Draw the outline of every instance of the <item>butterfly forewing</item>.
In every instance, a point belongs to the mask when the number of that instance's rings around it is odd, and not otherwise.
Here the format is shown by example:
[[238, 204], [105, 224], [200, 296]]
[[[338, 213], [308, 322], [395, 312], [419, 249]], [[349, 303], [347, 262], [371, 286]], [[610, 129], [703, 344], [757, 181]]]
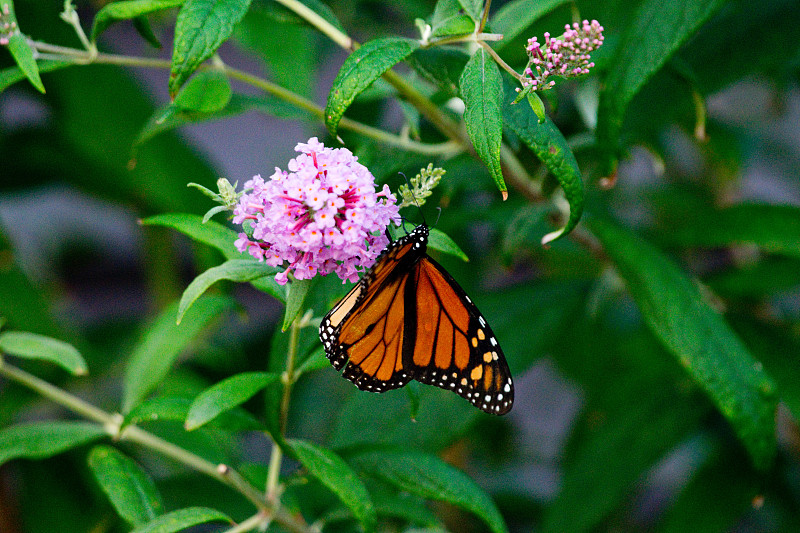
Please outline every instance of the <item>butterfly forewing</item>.
[[510, 410], [513, 402], [513, 383], [503, 354], [492, 331], [481, 314], [463, 290], [448, 273], [425, 253], [428, 235], [428, 226], [420, 225], [408, 235], [389, 245], [373, 266], [358, 283], [323, 319], [320, 326], [320, 336], [329, 359], [337, 370], [344, 368], [343, 375], [360, 389], [379, 392], [400, 387], [412, 379], [453, 391], [488, 413], [504, 414]]
[[375, 392], [380, 392], [404, 386], [412, 377], [403, 364], [404, 314], [404, 297], [408, 276], [402, 275], [425, 250], [418, 239], [409, 234], [388, 246], [378, 258], [373, 268], [364, 275], [354, 289], [337, 304], [323, 319], [320, 325], [320, 336], [329, 359], [337, 371], [344, 367], [343, 376], [351, 381], [360, 389]]

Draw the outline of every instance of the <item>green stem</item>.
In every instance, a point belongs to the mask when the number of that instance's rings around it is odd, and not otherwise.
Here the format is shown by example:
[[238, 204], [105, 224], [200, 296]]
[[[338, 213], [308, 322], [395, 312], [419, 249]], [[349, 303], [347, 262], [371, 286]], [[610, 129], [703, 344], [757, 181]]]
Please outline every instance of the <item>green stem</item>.
[[476, 32], [482, 32], [485, 27], [488, 17], [491, 4], [491, 0], [486, 0], [483, 10], [482, 17], [479, 25]]
[[207, 475], [234, 489], [254, 504], [260, 511], [291, 531], [298, 533], [309, 533], [313, 531], [303, 520], [281, 509], [276, 509], [267, 502], [265, 495], [250, 484], [237, 472], [224, 465], [216, 465], [196, 455], [134, 425], [129, 425], [120, 431], [121, 415], [109, 413], [23, 370], [9, 364], [0, 356], [0, 375], [27, 387], [44, 397], [88, 419], [103, 425], [110, 436], [115, 439], [135, 443], [171, 458], [197, 471]]
[[268, 518], [261, 513], [257, 513], [233, 527], [226, 530], [222, 533], [244, 533], [258, 529], [265, 530], [264, 526], [268, 524]]
[[[279, 430], [281, 435], [285, 435], [291, 396], [291, 391], [295, 378], [295, 364], [299, 343], [300, 323], [303, 319], [301, 310], [293, 321], [290, 328], [286, 362], [286, 369], [282, 376], [283, 390], [280, 404], [279, 421]], [[276, 503], [279, 497], [279, 477], [283, 454], [281, 449], [277, 442], [273, 443], [268, 472], [266, 491], [267, 497], [271, 502]]]
[[301, 2], [297, 0], [275, 0], [300, 16], [341, 47], [350, 51], [355, 51], [360, 45]]
[[55, 386], [23, 370], [10, 365], [0, 356], [0, 374], [25, 386], [58, 404], [63, 406], [87, 419], [100, 423], [110, 430], [113, 437], [116, 433], [118, 423], [114, 416]]
[[524, 79], [524, 76], [519, 74], [502, 59], [496, 52], [493, 48], [483, 41], [479, 41], [479, 43], [493, 58], [499, 65], [521, 83]]

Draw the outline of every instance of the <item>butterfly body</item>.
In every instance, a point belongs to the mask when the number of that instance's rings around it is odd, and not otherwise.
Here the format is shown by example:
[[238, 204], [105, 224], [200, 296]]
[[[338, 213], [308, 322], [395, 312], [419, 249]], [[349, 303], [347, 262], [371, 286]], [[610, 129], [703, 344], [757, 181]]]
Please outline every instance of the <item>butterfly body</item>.
[[429, 230], [424, 223], [407, 235], [390, 244], [356, 285], [323, 319], [320, 326], [320, 337], [331, 364], [361, 390], [380, 392], [404, 386], [412, 379], [452, 391], [467, 399], [478, 408], [492, 414], [506, 414], [513, 404], [513, 382], [502, 351], [490, 327], [475, 305], [450, 275], [426, 253]]

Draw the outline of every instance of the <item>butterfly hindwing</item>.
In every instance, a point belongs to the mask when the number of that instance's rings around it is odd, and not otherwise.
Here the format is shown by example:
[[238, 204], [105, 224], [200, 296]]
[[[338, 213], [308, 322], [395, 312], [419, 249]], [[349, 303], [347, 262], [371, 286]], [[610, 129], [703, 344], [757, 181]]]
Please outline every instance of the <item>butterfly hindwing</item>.
[[513, 402], [513, 384], [505, 358], [490, 327], [469, 297], [446, 271], [425, 253], [428, 236], [428, 226], [420, 225], [412, 232], [389, 245], [359, 282], [323, 319], [320, 326], [320, 336], [327, 355], [333, 366], [360, 389], [375, 392], [381, 392], [403, 386], [412, 379], [453, 391], [488, 413], [504, 414], [510, 410]]
[[422, 382], [453, 391], [468, 400], [481, 410], [494, 414], [504, 414], [509, 411], [513, 403], [513, 382], [503, 353], [490, 327], [476, 306], [451, 276], [437, 262], [426, 256], [417, 266], [416, 309], [416, 336], [412, 358], [415, 365], [414, 378]]

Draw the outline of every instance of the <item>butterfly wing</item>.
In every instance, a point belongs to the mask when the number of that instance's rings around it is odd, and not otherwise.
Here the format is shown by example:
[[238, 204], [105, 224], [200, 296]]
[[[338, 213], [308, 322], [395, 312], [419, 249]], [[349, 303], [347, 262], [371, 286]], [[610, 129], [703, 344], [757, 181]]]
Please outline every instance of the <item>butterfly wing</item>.
[[413, 379], [455, 392], [485, 412], [501, 415], [509, 411], [513, 402], [513, 384], [505, 358], [490, 327], [475, 305], [450, 275], [425, 253], [429, 229], [421, 224], [408, 235], [389, 245], [377, 260], [375, 265], [359, 282], [323, 319], [320, 326], [320, 335], [329, 361], [361, 390], [380, 392], [401, 387]]
[[424, 255], [424, 241], [420, 241], [420, 234], [415, 231], [389, 245], [377, 260], [373, 267], [359, 282], [323, 319], [320, 326], [320, 336], [329, 360], [337, 370], [344, 368], [343, 376], [353, 382], [359, 389], [375, 392], [380, 392], [404, 386], [413, 377], [403, 355], [406, 332], [406, 294], [408, 290], [414, 263]]
[[499, 415], [507, 413], [512, 407], [514, 394], [512, 378], [503, 353], [491, 329], [479, 310], [453, 278], [437, 263], [427, 255], [415, 265], [414, 277], [415, 293], [415, 314], [407, 313], [407, 337], [414, 340], [409, 348], [409, 355], [414, 371], [414, 379], [455, 392], [483, 411]]

